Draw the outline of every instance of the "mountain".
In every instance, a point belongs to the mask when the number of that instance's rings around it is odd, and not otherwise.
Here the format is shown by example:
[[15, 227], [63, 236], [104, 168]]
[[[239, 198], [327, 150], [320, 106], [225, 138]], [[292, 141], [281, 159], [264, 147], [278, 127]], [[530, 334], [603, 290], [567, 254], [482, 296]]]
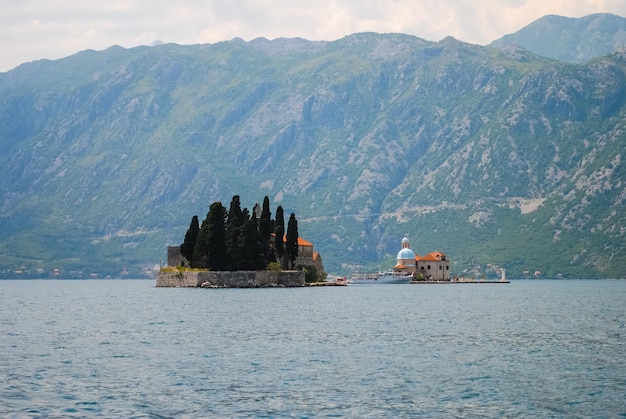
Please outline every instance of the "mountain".
[[626, 18], [606, 13], [588, 15], [581, 18], [570, 18], [553, 15], [544, 16], [515, 33], [507, 35], [489, 44], [494, 47], [502, 47], [508, 45], [516, 45], [524, 48], [538, 55], [572, 63], [581, 63], [597, 58], [626, 47]]
[[56, 268], [65, 277], [140, 276], [165, 258], [165, 246], [181, 244], [193, 214], [203, 219], [211, 202], [221, 200], [226, 206], [235, 193], [248, 209], [268, 195], [274, 212], [277, 204], [298, 215], [300, 235], [316, 245], [328, 272], [339, 272], [347, 266], [387, 267], [393, 264], [403, 236], [408, 236], [417, 255], [442, 250], [452, 261], [453, 274], [467, 275], [490, 264], [504, 266], [512, 279], [539, 271], [543, 277], [623, 277], [626, 271], [626, 172], [622, 158], [626, 143], [626, 52], [622, 50], [579, 65], [541, 57], [516, 46], [497, 48], [472, 45], [450, 38], [435, 43], [408, 35], [360, 33], [332, 42], [314, 42], [298, 39], [231, 41], [208, 45], [183, 46], [168, 44], [128, 49], [113, 47], [101, 52], [85, 51], [63, 59], [28, 63], [0, 76], [0, 276], [47, 276]]

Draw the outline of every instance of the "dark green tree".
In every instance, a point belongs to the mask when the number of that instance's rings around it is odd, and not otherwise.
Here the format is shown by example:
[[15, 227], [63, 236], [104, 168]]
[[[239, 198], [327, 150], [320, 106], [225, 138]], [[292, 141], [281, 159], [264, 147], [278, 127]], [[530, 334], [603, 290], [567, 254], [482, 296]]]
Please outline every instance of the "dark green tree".
[[196, 240], [194, 247], [192, 261], [191, 267], [195, 268], [208, 268], [208, 231], [209, 219], [211, 215], [210, 210], [207, 214], [200, 227]]
[[242, 258], [241, 251], [241, 245], [240, 241], [241, 229], [244, 223], [245, 215], [241, 208], [239, 195], [234, 195], [231, 200], [230, 206], [226, 222], [226, 248], [228, 255], [228, 261], [227, 270], [239, 270]]
[[222, 271], [226, 269], [228, 265], [228, 255], [226, 247], [226, 232], [225, 227], [226, 211], [221, 202], [214, 202], [211, 206], [208, 214], [207, 239], [207, 267], [212, 270]]
[[305, 274], [305, 282], [307, 283], [311, 283], [316, 282], [320, 280], [319, 274], [316, 267], [315, 266], [307, 265], [297, 265], [296, 268], [298, 270], [304, 270]]
[[263, 203], [261, 214], [258, 227], [259, 234], [262, 246], [262, 257], [265, 262], [265, 267], [270, 262], [275, 260], [271, 246], [271, 236], [273, 227], [272, 224], [270, 206], [269, 198], [265, 196]]
[[238, 227], [242, 226], [244, 222], [244, 213], [241, 208], [240, 199], [240, 195], [234, 195], [231, 200], [230, 206], [228, 211], [227, 222], [226, 220], [227, 225], [232, 225]]
[[181, 254], [185, 257], [191, 266], [193, 266], [193, 258], [194, 250], [200, 228], [199, 225], [198, 215], [193, 215], [190, 225], [187, 231], [183, 242], [180, 247]]
[[276, 213], [277, 221], [271, 220], [269, 197], [265, 197], [262, 209], [256, 206], [257, 212], [252, 216], [247, 208], [241, 209], [239, 195], [234, 195], [228, 211], [220, 202], [215, 202], [211, 205], [204, 221], [198, 227], [198, 217], [193, 217], [180, 251], [189, 259], [189, 255], [192, 267], [216, 270], [262, 270], [268, 266], [268, 257], [275, 257], [271, 244], [271, 233], [274, 229], [275, 238], [274, 242], [275, 254], [283, 267], [293, 268], [298, 255], [298, 229], [295, 214], [291, 214], [286, 235], [285, 235], [283, 207], [279, 206]]
[[298, 230], [297, 221], [294, 213], [291, 213], [288, 223], [287, 228], [286, 238], [285, 245], [285, 253], [288, 259], [290, 268], [292, 269], [294, 268], [294, 264], [298, 256]]
[[276, 212], [276, 217], [274, 225], [274, 249], [276, 256], [277, 261], [280, 263], [283, 268], [286, 268], [286, 264], [283, 259], [285, 253], [284, 246], [284, 237], [285, 233], [284, 226], [284, 214], [282, 206], [278, 206]]
[[263, 244], [258, 229], [256, 217], [251, 217], [244, 223], [240, 237], [240, 248], [241, 256], [240, 269], [245, 270], [262, 270], [266, 267], [266, 263], [262, 256], [263, 256]]

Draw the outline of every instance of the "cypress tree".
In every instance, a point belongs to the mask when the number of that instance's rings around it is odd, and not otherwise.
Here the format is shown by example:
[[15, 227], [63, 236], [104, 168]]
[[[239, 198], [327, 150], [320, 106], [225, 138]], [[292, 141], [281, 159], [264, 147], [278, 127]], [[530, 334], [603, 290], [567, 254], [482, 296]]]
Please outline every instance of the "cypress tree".
[[281, 265], [284, 269], [286, 267], [283, 258], [285, 252], [284, 247], [284, 237], [285, 233], [284, 226], [284, 214], [282, 206], [278, 206], [276, 212], [276, 216], [274, 230], [275, 237], [274, 238], [274, 248], [276, 255], [277, 260]]
[[246, 221], [242, 227], [242, 233], [240, 237], [241, 259], [240, 269], [247, 270], [261, 270], [265, 268], [266, 264], [262, 256], [263, 245], [258, 230], [257, 222], [255, 217], [252, 217]]
[[192, 268], [208, 268], [208, 230], [209, 220], [211, 215], [210, 210], [207, 214], [200, 227], [196, 240], [194, 247], [192, 261]]
[[226, 220], [227, 225], [232, 225], [238, 227], [242, 227], [244, 220], [244, 214], [241, 208], [240, 199], [240, 195], [234, 195], [231, 200], [230, 206], [228, 211], [227, 222]]
[[226, 247], [226, 231], [225, 227], [226, 211], [221, 202], [216, 202], [211, 205], [208, 216], [207, 237], [207, 267], [212, 270], [216, 270], [220, 271], [226, 269], [228, 265], [228, 255]]
[[285, 252], [287, 256], [290, 263], [290, 268], [293, 269], [294, 268], [294, 264], [298, 256], [298, 232], [297, 221], [294, 213], [291, 213], [288, 223], [286, 237], [285, 248]]
[[241, 208], [239, 195], [234, 195], [231, 200], [225, 227], [226, 231], [226, 240], [225, 244], [228, 256], [228, 261], [227, 270], [236, 270], [240, 269], [241, 256], [240, 247], [240, 242], [241, 228], [244, 222], [244, 213]]
[[187, 231], [183, 242], [180, 247], [181, 254], [185, 257], [191, 266], [193, 266], [193, 256], [196, 242], [200, 227], [197, 215], [193, 215], [190, 225]]
[[263, 202], [261, 216], [259, 222], [258, 229], [262, 247], [261, 250], [261, 258], [265, 261], [264, 266], [266, 266], [269, 262], [274, 260], [273, 253], [271, 247], [271, 242], [272, 224], [269, 199], [266, 195]]
[[[192, 267], [216, 270], [261, 270], [267, 267], [268, 262], [278, 259], [284, 268], [293, 268], [298, 255], [298, 229], [295, 214], [291, 214], [286, 235], [285, 230], [284, 212], [282, 206], [278, 206], [276, 212], [276, 221], [271, 219], [270, 204], [268, 196], [264, 198], [262, 209], [257, 205], [255, 214], [251, 214], [247, 208], [241, 209], [240, 197], [236, 195], [232, 198], [229, 210], [222, 206], [221, 202], [212, 203], [205, 218], [199, 227], [197, 215], [193, 217], [190, 226], [185, 235], [184, 241], [180, 246], [182, 255], [186, 257]], [[272, 230], [275, 234], [274, 247], [271, 242]]]

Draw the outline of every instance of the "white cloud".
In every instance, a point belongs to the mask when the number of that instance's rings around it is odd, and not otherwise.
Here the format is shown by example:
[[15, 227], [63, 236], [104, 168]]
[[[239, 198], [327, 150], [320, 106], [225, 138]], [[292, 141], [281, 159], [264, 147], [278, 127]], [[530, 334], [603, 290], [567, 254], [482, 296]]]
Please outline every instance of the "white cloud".
[[395, 32], [407, 33], [429, 40], [437, 41], [449, 35], [466, 42], [486, 44], [508, 33], [514, 32], [546, 14], [580, 17], [592, 13], [607, 12], [626, 17], [626, 2], [621, 0], [308, 0], [182, 0], [174, 2], [162, 0], [111, 0], [104, 2], [77, 0], [23, 0], [4, 5], [0, 20], [0, 71], [6, 71], [21, 63], [43, 58], [56, 59], [86, 49], [104, 49], [114, 44], [130, 47], [158, 40], [183, 44], [212, 43], [239, 37], [248, 40], [261, 36], [271, 39], [279, 37], [300, 37], [313, 40], [334, 40], [355, 32], [371, 31], [384, 33]]

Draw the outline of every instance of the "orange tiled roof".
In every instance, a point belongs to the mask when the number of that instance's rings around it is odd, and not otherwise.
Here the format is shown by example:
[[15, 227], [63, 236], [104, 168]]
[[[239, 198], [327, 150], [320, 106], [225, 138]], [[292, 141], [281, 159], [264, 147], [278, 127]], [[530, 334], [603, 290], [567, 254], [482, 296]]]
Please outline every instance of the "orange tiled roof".
[[[313, 244], [304, 239], [300, 237], [299, 236], [297, 240], [298, 246], [313, 247]], [[287, 235], [283, 236], [283, 241], [286, 242], [286, 236]]]
[[[315, 246], [313, 244], [306, 240], [300, 237], [298, 237], [297, 241], [299, 246], [311, 247]], [[286, 235], [283, 235], [283, 242], [286, 242]], [[273, 234], [272, 232], [272, 236], [275, 236], [274, 232]]]
[[446, 255], [438, 251], [435, 251], [421, 257], [419, 260], [426, 261], [439, 261]]
[[[298, 245], [300, 246], [304, 246], [313, 247], [313, 244], [304, 239], [303, 239], [300, 237], [298, 237]], [[286, 241], [286, 238], [285, 239]]]

